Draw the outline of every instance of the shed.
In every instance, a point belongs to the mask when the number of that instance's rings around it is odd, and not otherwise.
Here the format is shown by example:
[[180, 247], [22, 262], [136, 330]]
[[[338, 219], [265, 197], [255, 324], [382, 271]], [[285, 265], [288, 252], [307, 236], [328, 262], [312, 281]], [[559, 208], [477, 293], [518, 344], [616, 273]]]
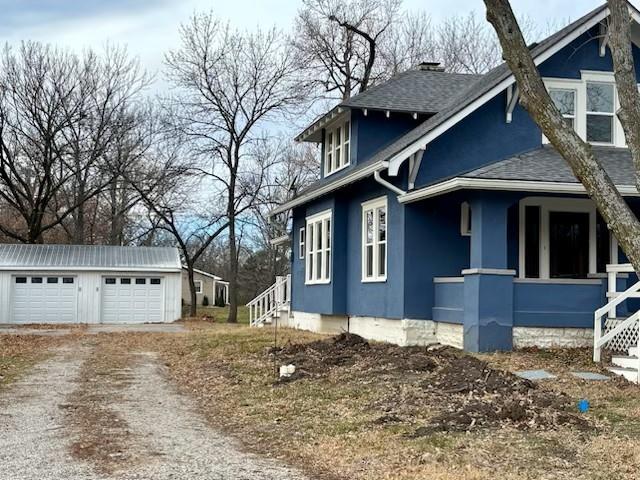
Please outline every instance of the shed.
[[181, 317], [181, 263], [177, 248], [161, 247], [132, 247], [77, 245], [6, 245], [0, 245], [0, 323], [144, 323], [171, 322]]

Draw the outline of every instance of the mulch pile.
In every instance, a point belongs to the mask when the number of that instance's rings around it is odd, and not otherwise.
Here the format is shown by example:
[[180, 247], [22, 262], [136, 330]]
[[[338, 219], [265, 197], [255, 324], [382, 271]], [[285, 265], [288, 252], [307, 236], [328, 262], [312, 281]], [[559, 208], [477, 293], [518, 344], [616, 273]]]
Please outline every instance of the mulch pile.
[[290, 344], [268, 351], [269, 355], [276, 356], [278, 364], [294, 364], [297, 370], [293, 376], [281, 379], [277, 384], [284, 384], [304, 378], [310, 379], [323, 377], [337, 369], [348, 369], [350, 381], [391, 381], [414, 390], [415, 398], [409, 398], [405, 387], [402, 399], [388, 398], [386, 405], [376, 405], [382, 412], [376, 423], [382, 424], [402, 421], [402, 416], [393, 412], [398, 403], [427, 402], [430, 409], [435, 409], [437, 413], [429, 418], [428, 423], [416, 429], [411, 436], [419, 437], [439, 432], [459, 432], [507, 426], [523, 429], [553, 429], [564, 425], [587, 431], [593, 428], [585, 418], [578, 414], [571, 398], [564, 394], [539, 388], [537, 384], [504, 371], [489, 367], [487, 363], [449, 347], [401, 347], [380, 343], [370, 343], [358, 335], [343, 333], [337, 336], [304, 344]]

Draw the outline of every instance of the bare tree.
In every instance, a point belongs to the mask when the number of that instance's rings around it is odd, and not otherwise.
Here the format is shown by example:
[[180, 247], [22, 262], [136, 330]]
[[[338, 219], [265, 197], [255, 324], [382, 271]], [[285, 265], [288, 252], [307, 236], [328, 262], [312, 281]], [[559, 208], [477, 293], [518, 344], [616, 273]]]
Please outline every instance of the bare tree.
[[43, 235], [73, 219], [73, 225], [68, 227], [73, 241], [85, 242], [85, 207], [99, 196], [109, 182], [111, 173], [104, 165], [111, 143], [131, 127], [127, 119], [129, 102], [146, 83], [136, 61], [129, 60], [123, 50], [109, 49], [103, 59], [88, 51], [82, 59], [71, 53], [33, 42], [24, 42], [15, 50], [6, 44], [0, 57], [0, 197], [20, 221], [12, 224], [0, 223], [0, 231], [14, 241], [32, 243], [44, 241]]
[[89, 50], [84, 55], [79, 66], [79, 87], [74, 93], [74, 100], [68, 105], [76, 111], [65, 111], [69, 117], [77, 116], [77, 121], [71, 121], [63, 131], [69, 153], [62, 158], [72, 175], [58, 203], [64, 207], [69, 201], [76, 206], [71, 215], [73, 222], [70, 235], [73, 243], [81, 244], [86, 242], [86, 214], [85, 207], [87, 200], [110, 184], [121, 166], [111, 161], [118, 144], [135, 130], [139, 119], [134, 112], [136, 98], [148, 84], [149, 78], [141, 68], [137, 59], [130, 59], [125, 49], [108, 46], [101, 57]]
[[[589, 144], [582, 140], [573, 129], [569, 127], [551, 99], [536, 67], [508, 0], [484, 0], [487, 11], [487, 18], [497, 32], [506, 61], [515, 77], [520, 91], [520, 102], [540, 127], [545, 135], [567, 162], [577, 179], [581, 182], [637, 272], [640, 272], [640, 223], [623, 198], [612, 181], [595, 156]], [[637, 90], [635, 68], [631, 49], [629, 5], [626, 0], [608, 0], [610, 11], [609, 35], [615, 75], [621, 106], [618, 115], [624, 129], [636, 172], [636, 185], [640, 186], [638, 175], [640, 167], [640, 97]]]
[[210, 14], [196, 14], [180, 30], [182, 41], [181, 47], [168, 53], [166, 59], [169, 80], [181, 91], [180, 97], [172, 105], [176, 126], [191, 142], [192, 149], [202, 160], [202, 172], [221, 188], [219, 204], [224, 204], [229, 225], [230, 291], [230, 305], [229, 322], [237, 322], [238, 298], [237, 294], [238, 252], [236, 225], [238, 218], [253, 205], [265, 180], [265, 173], [270, 166], [261, 162], [262, 156], [256, 154], [255, 146], [263, 139], [262, 128], [280, 115], [300, 106], [307, 94], [299, 85], [297, 70], [290, 51], [281, 40], [282, 34], [274, 29], [266, 32], [258, 31], [251, 33], [236, 32], [219, 22]]
[[215, 209], [215, 198], [200, 195], [196, 192], [203, 192], [202, 177], [192, 166], [192, 160], [184, 150], [183, 139], [166, 137], [162, 144], [156, 147], [151, 158], [146, 161], [143, 167], [127, 180], [138, 194], [146, 208], [147, 218], [149, 226], [148, 231], [165, 232], [174, 240], [178, 247], [187, 270], [190, 293], [190, 317], [196, 317], [197, 301], [194, 274], [194, 265], [209, 247], [227, 228], [229, 223], [224, 208]]
[[[380, 81], [380, 76], [388, 79], [388, 73], [380, 69], [376, 70], [377, 62], [384, 36], [401, 18], [401, 0], [303, 0], [304, 8], [300, 10], [296, 22], [296, 29], [292, 43], [296, 51], [299, 66], [306, 71], [311, 84], [330, 94], [338, 93], [342, 99], [346, 99], [357, 93], [365, 91], [369, 86]], [[398, 61], [400, 57], [397, 50], [386, 55], [388, 61]]]

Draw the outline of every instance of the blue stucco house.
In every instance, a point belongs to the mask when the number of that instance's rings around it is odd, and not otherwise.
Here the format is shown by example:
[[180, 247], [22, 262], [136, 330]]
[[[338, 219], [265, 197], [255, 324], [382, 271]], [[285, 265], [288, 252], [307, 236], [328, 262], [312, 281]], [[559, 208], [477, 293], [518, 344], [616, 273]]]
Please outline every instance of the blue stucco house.
[[[624, 256], [584, 189], [520, 104], [514, 78], [506, 65], [501, 65], [482, 76], [448, 73], [437, 64], [425, 63], [341, 103], [304, 130], [296, 140], [321, 144], [322, 179], [273, 211], [271, 215], [292, 215], [291, 304], [289, 326], [327, 332], [347, 330], [370, 338], [404, 344], [421, 344], [437, 341], [475, 352], [526, 346], [563, 346], [592, 345], [595, 311], [607, 303], [607, 265], [624, 264]], [[608, 10], [605, 4], [530, 48], [535, 62], [555, 103], [582, 138], [590, 142], [600, 161], [634, 210], [640, 211], [633, 166], [616, 113], [618, 102], [611, 57], [606, 38]], [[632, 31], [635, 45], [640, 45], [640, 26], [635, 22]], [[632, 282], [632, 274], [616, 276], [616, 282]], [[640, 50], [634, 46], [636, 65], [640, 65]], [[634, 20], [640, 21], [640, 14], [630, 6]]]

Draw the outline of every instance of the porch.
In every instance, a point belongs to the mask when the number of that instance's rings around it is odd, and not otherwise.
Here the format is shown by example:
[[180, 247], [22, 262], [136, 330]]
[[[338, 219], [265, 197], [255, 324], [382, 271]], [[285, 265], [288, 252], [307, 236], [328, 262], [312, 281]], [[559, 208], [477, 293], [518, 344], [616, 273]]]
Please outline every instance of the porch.
[[[604, 305], [614, 293], [626, 290], [629, 274], [620, 271], [610, 284], [606, 269], [616, 269], [622, 257], [615, 240], [598, 214], [592, 201], [586, 198], [551, 197], [504, 192], [470, 191], [461, 207], [461, 233], [469, 235], [469, 267], [452, 276], [433, 277], [433, 305], [431, 318], [436, 322], [463, 325], [464, 349], [475, 352], [501, 350], [529, 346], [552, 347], [571, 347], [593, 345], [594, 313]], [[623, 302], [616, 308], [619, 316], [628, 310], [627, 302]]]

